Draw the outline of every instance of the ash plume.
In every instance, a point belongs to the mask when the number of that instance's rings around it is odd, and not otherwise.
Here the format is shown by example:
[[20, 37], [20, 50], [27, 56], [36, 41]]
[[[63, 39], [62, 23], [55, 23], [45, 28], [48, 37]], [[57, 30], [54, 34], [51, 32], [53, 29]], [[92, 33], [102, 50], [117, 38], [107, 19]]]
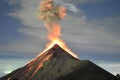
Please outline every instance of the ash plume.
[[64, 18], [66, 15], [66, 8], [62, 6], [55, 5], [53, 1], [54, 0], [42, 0], [40, 3], [39, 7], [38, 18], [43, 21], [44, 21], [45, 27], [47, 28], [48, 32], [48, 37], [47, 37], [50, 41], [50, 43], [46, 46], [47, 48], [43, 51], [45, 51], [55, 44], [59, 44], [59, 46], [61, 46], [63, 48], [72, 55], [77, 58], [79, 57], [73, 53], [66, 45], [62, 39], [60, 38], [61, 34], [61, 27], [58, 22], [60, 21], [58, 20], [64, 19]]
[[40, 3], [39, 7], [38, 16], [39, 19], [44, 21], [45, 27], [47, 28], [48, 32], [48, 39], [51, 41], [53, 41], [54, 38], [54, 40], [57, 39], [62, 40], [59, 38], [61, 34], [61, 28], [58, 22], [59, 20], [64, 19], [64, 18], [66, 15], [66, 8], [62, 6], [55, 5], [53, 1], [54, 0], [42, 0]]

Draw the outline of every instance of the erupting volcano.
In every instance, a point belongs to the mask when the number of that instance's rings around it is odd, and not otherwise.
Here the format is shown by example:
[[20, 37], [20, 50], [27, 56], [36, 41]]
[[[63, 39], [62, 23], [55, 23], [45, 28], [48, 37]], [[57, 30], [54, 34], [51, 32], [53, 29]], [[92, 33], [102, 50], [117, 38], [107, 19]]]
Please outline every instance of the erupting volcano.
[[64, 18], [66, 14], [66, 8], [62, 6], [58, 6], [54, 4], [53, 0], [42, 0], [39, 7], [38, 18], [44, 21], [46, 27], [48, 31], [48, 35], [47, 37], [50, 41], [50, 43], [48, 44], [46, 49], [35, 58], [26, 65], [2, 77], [0, 80], [117, 80], [118, 78], [101, 68], [88, 60], [80, 60], [77, 55], [74, 54], [66, 45], [60, 37], [61, 33], [61, 28], [59, 24], [58, 25], [58, 21]]
[[62, 6], [58, 6], [54, 4], [53, 0], [42, 0], [39, 7], [38, 18], [44, 21], [45, 25], [46, 29], [47, 27], [48, 33], [48, 37], [47, 37], [50, 41], [49, 45], [48, 43], [46, 50], [45, 48], [45, 51], [49, 49], [54, 45], [57, 44], [69, 53], [75, 57], [78, 58], [77, 55], [76, 55], [72, 52], [70, 50], [65, 44], [61, 38], [60, 39], [61, 33], [61, 28], [59, 24], [58, 23], [59, 20], [64, 19], [64, 18], [66, 15], [66, 8]]
[[1, 80], [12, 80], [16, 79], [21, 80], [53, 80], [60, 76], [67, 74], [68, 74], [68, 73], [73, 71], [75, 66], [78, 65], [79, 61], [80, 60], [74, 57], [68, 53], [66, 51], [56, 44], [48, 50], [43, 53], [42, 54], [38, 56], [27, 64], [27, 65], [21, 68], [14, 71], [10, 74], [9, 74], [6, 76], [0, 79]]
[[76, 58], [67, 52], [57, 44], [56, 44], [49, 49], [45, 51], [40, 55], [38, 56], [26, 65], [25, 66], [14, 71], [7, 75], [0, 78], [0, 80], [120, 80], [115, 76], [113, 75], [96, 65], [90, 61], [88, 60], [80, 60]]

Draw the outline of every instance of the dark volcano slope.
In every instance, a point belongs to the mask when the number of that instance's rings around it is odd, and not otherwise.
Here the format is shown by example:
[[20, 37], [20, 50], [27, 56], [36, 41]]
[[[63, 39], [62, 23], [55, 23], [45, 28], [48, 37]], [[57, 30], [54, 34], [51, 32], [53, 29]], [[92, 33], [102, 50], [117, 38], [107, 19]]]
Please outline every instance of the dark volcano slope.
[[66, 75], [60, 77], [55, 80], [119, 80], [117, 77], [106, 71], [100, 67], [88, 60], [83, 60], [79, 62], [81, 63], [77, 66], [76, 67], [74, 71]]

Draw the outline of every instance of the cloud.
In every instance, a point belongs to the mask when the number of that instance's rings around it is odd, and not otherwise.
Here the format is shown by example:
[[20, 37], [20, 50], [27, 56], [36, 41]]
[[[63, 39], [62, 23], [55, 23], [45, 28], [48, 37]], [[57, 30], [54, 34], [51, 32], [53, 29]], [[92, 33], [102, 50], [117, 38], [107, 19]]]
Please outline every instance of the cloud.
[[90, 2], [91, 3], [99, 3], [107, 1], [108, 0], [73, 0], [75, 1], [71, 0], [54, 0], [57, 1], [62, 1], [67, 3], [71, 3], [75, 4], [84, 3]]
[[[60, 23], [62, 27], [62, 37], [70, 47], [72, 47], [75, 49], [79, 49], [83, 52], [87, 52], [85, 51], [104, 54], [106, 53], [113, 54], [118, 54], [120, 51], [119, 49], [120, 45], [120, 36], [118, 35], [119, 31], [119, 27], [118, 26], [120, 25], [119, 23], [120, 17], [109, 17], [101, 19], [92, 20], [88, 20], [86, 14], [85, 16], [84, 11], [80, 11], [81, 12], [79, 18], [78, 16], [74, 16], [70, 14], [66, 16], [66, 17], [64, 20], [60, 21]], [[39, 4], [39, 0], [21, 0], [20, 4], [21, 8], [11, 13], [8, 14], [18, 19], [24, 26], [24, 29], [22, 26], [19, 30], [18, 29], [19, 33], [26, 35], [26, 38], [23, 40], [14, 42], [4, 46], [4, 48], [2, 45], [1, 51], [6, 52], [4, 51], [19, 52], [23, 53], [28, 52], [34, 52], [32, 53], [39, 52], [41, 48], [42, 50], [47, 41], [45, 35], [46, 37], [47, 32], [44, 27], [44, 24], [40, 21], [37, 19], [36, 15]], [[71, 3], [67, 5], [73, 6], [71, 8], [72, 11], [76, 11], [77, 7]], [[65, 4], [67, 4], [66, 2]]]
[[68, 3], [64, 1], [60, 0], [54, 0], [54, 3], [58, 5], [64, 6], [68, 9], [66, 10], [69, 11], [76, 15], [77, 15], [81, 16], [83, 13], [83, 11], [76, 7], [76, 5], [72, 3]]
[[[40, 24], [42, 24], [37, 18], [37, 14], [36, 16], [38, 9], [38, 8], [40, 1], [38, 0], [33, 1], [31, 0], [22, 0], [17, 2], [19, 2], [19, 5], [21, 7], [13, 12], [9, 13], [9, 15], [14, 17], [20, 20], [22, 24], [23, 24], [27, 27], [37, 28], [44, 27]], [[35, 23], [32, 22], [33, 20], [34, 22]], [[14, 0], [10, 0], [12, 1]]]
[[20, 41], [15, 41], [6, 45], [5, 45], [0, 48], [2, 54], [3, 53], [7, 53], [11, 54], [12, 53], [16, 53], [13, 55], [19, 55], [23, 56], [24, 53], [24, 55], [28, 54], [31, 58], [31, 56], [36, 55], [41, 52], [42, 52], [43, 48], [44, 49], [47, 42], [47, 40], [40, 38], [42, 37], [37, 38], [39, 37], [30, 37], [32, 38], [26, 37], [28, 39], [20, 40], [22, 41], [18, 40]]
[[[119, 53], [119, 47], [120, 45], [119, 38], [120, 40], [119, 35], [115, 35], [118, 33], [113, 34], [111, 31], [107, 30], [108, 29], [113, 27], [113, 26], [109, 27], [111, 26], [108, 26], [112, 24], [114, 23], [115, 25], [114, 20], [116, 21], [116, 18], [111, 18], [113, 21], [113, 23], [112, 23], [110, 19], [106, 20], [108, 19], [102, 19], [102, 22], [99, 21], [99, 20], [95, 22], [87, 20], [86, 21], [86, 17], [83, 16], [83, 18], [76, 17], [70, 16], [68, 17], [67, 17], [65, 22], [63, 22], [63, 26], [64, 26], [63, 29], [64, 30], [63, 33], [64, 35], [63, 36], [65, 39], [66, 40], [70, 42], [72, 42], [78, 44], [79, 44], [77, 47], [80, 47], [80, 44], [85, 49], [88, 50], [87, 48], [91, 48], [93, 50], [97, 50], [101, 52], [102, 51], [113, 53], [114, 52]], [[109, 25], [105, 25], [106, 24], [100, 25], [96, 23], [103, 23], [101, 22], [107, 23], [109, 22]], [[115, 28], [118, 26], [114, 26], [114, 27]], [[70, 21], [68, 22], [66, 23], [66, 21]], [[114, 32], [117, 30], [113, 30]], [[119, 21], [115, 22], [118, 23], [118, 22]], [[67, 27], [65, 25], [69, 26]]]
[[97, 25], [99, 25], [103, 28], [105, 29], [103, 30], [107, 30], [105, 31], [115, 34], [114, 36], [118, 35], [120, 33], [119, 29], [120, 31], [120, 26], [119, 28], [120, 24], [119, 21], [120, 23], [120, 16], [112, 17], [114, 16], [110, 17], [106, 17], [101, 19], [95, 19], [91, 22], [94, 23]]
[[20, 1], [16, 0], [9, 0], [9, 2], [7, 2], [11, 5], [18, 4], [22, 1], [18, 0]]
[[[118, 62], [110, 62], [112, 63], [106, 62], [108, 63], [98, 63], [99, 67], [100, 66], [111, 73], [115, 75], [117, 75], [120, 71], [120, 63]], [[106, 67], [106, 65], [107, 65], [107, 66]]]
[[69, 12], [70, 11], [74, 13], [73, 14], [81, 16], [81, 14], [86, 13], [84, 11], [78, 8], [77, 7], [78, 4], [81, 4], [89, 2], [90, 3], [99, 3], [107, 1], [108, 0], [54, 0], [55, 3], [61, 5], [65, 6]]
[[[0, 77], [1, 77], [19, 68], [24, 66], [29, 60], [30, 59], [26, 59], [20, 58], [21, 59], [15, 58], [13, 59], [0, 59], [0, 64], [1, 62], [0, 67]], [[8, 63], [9, 63], [9, 64], [8, 65]], [[19, 63], [19, 64], [18, 65], [18, 63]]]

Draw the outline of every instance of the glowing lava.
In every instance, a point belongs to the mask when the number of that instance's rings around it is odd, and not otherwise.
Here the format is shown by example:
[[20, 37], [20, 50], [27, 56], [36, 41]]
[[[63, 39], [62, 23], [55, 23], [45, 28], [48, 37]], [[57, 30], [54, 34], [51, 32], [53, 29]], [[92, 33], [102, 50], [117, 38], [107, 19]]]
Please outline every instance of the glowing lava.
[[79, 57], [71, 51], [61, 39], [57, 38], [58, 39], [54, 39], [54, 41], [48, 44], [48, 46], [39, 56], [43, 54], [43, 53], [47, 51], [55, 45], [57, 44], [58, 45], [67, 52], [74, 57], [78, 59], [79, 59]]

